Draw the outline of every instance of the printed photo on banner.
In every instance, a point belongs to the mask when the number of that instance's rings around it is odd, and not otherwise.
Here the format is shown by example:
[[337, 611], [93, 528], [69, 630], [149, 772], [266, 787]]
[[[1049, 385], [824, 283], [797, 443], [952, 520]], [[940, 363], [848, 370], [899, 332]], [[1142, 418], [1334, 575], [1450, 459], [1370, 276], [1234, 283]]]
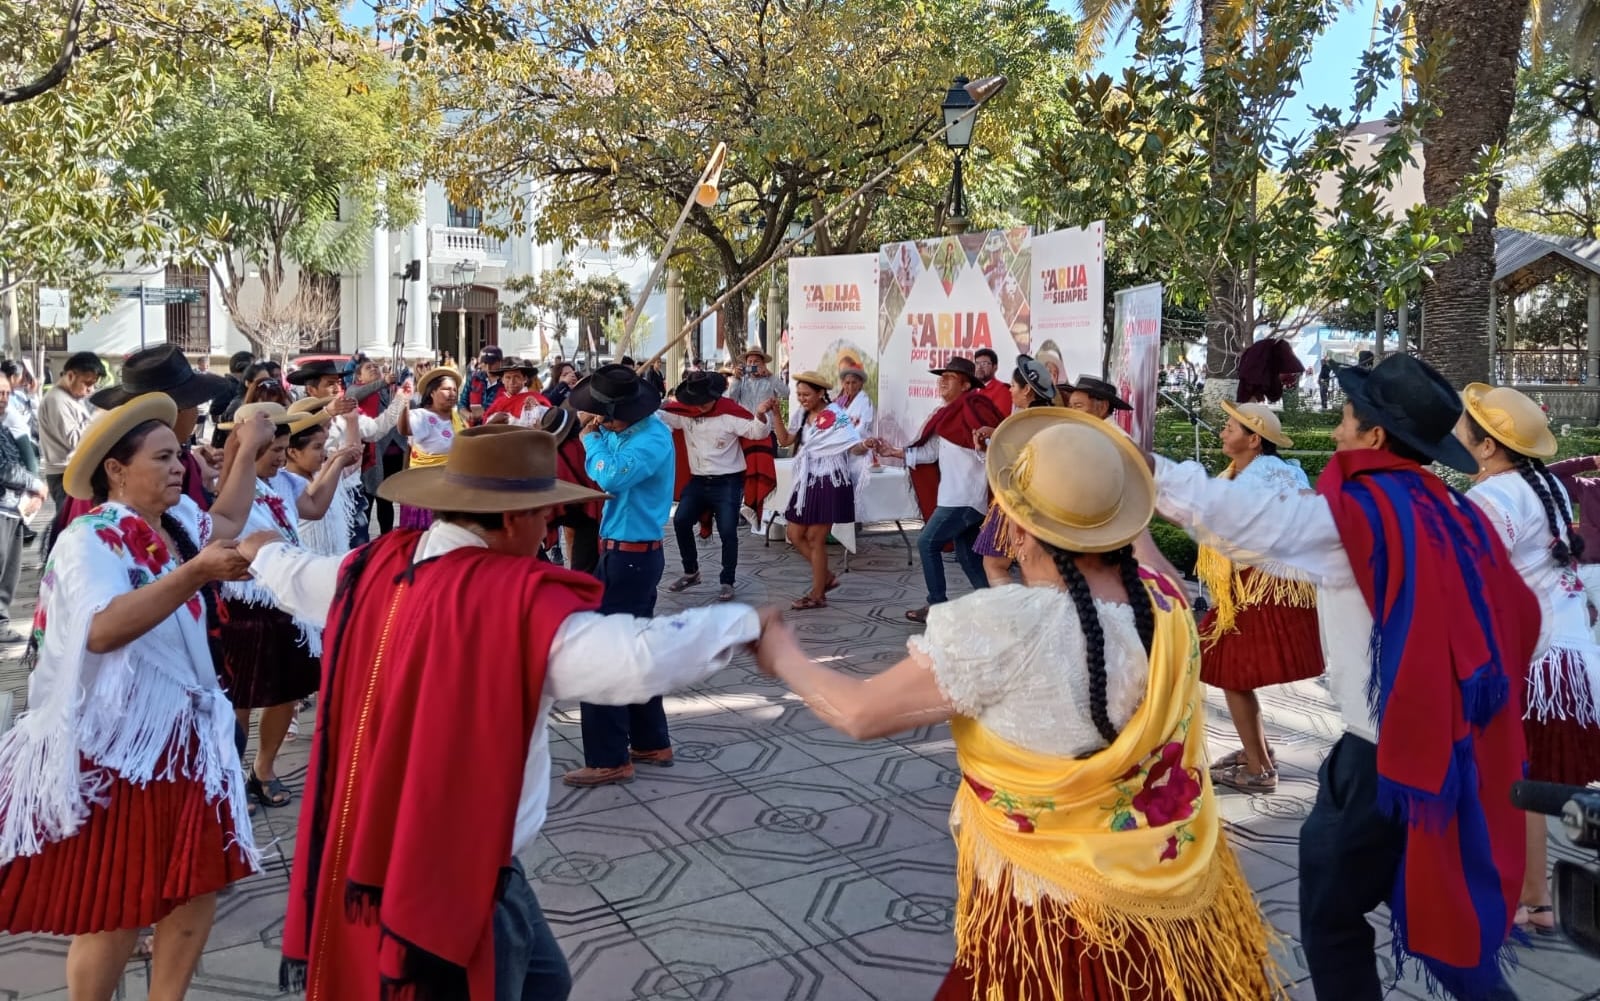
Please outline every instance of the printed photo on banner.
[[1117, 412], [1115, 419], [1142, 449], [1149, 451], [1153, 448], [1154, 420], [1157, 405], [1163, 287], [1159, 282], [1116, 292], [1115, 303], [1114, 334], [1108, 379], [1117, 387], [1119, 395], [1131, 405], [1131, 410]]
[[1033, 354], [1044, 364], [1057, 371], [1058, 381], [1069, 381], [1084, 373], [1099, 377], [1105, 364], [1104, 223], [1096, 222], [1087, 226], [1035, 235], [1032, 240], [1033, 276], [1031, 299]]
[[997, 372], [1010, 374], [1017, 355], [1029, 349], [1032, 335], [1032, 301], [1030, 293], [1034, 265], [1030, 229], [1021, 227], [1010, 230], [974, 232], [928, 240], [885, 245], [877, 258], [880, 276], [878, 436], [896, 443], [910, 442], [928, 416], [939, 406], [938, 379], [928, 370], [946, 365], [955, 356], [970, 358], [981, 348], [993, 349], [998, 359]]
[[[791, 372], [814, 371], [834, 382], [836, 399], [841, 395], [841, 373], [852, 369], [864, 372], [866, 402], [857, 412], [870, 413], [878, 398], [879, 356], [877, 351], [880, 277], [876, 253], [792, 259], [789, 265], [789, 363]], [[798, 406], [791, 386], [791, 413]], [[863, 436], [872, 432], [869, 428], [861, 428]]]

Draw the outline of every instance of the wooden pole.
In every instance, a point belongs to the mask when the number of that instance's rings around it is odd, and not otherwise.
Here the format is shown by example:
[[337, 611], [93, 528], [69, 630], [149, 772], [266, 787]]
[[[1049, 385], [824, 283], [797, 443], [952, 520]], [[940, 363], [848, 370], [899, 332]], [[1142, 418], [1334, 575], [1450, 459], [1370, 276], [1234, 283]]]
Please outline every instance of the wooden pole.
[[694, 185], [653, 266], [649, 276], [625, 318], [620, 342], [631, 343], [631, 336], [653, 289], [660, 278], [679, 235], [690, 213], [699, 200], [709, 178], [719, 174], [726, 157], [726, 145], [718, 143]]

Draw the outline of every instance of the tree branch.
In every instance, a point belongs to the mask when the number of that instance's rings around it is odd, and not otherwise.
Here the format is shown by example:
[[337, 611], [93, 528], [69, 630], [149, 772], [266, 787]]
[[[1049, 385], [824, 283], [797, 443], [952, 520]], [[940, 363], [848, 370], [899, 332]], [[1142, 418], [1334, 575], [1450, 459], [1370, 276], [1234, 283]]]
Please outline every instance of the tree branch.
[[[78, 57], [84, 51], [79, 45], [82, 21], [87, 5], [87, 0], [74, 0], [61, 36], [60, 51], [56, 61], [44, 73], [32, 80], [16, 87], [0, 90], [0, 106], [23, 102], [44, 94], [62, 82]], [[110, 43], [108, 39], [96, 44], [96, 48]]]

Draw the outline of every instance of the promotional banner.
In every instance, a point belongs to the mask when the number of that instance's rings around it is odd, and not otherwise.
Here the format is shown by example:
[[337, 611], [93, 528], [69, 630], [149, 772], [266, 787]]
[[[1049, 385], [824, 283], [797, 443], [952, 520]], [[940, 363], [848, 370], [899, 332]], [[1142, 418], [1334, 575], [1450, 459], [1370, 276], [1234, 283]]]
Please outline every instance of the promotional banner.
[[1032, 340], [1035, 356], [1048, 365], [1053, 362], [1052, 352], [1062, 360], [1056, 381], [1066, 382], [1086, 373], [1098, 377], [1102, 374], [1104, 342], [1104, 223], [1096, 222], [1089, 226], [1036, 235], [1032, 242], [1036, 272], [1032, 292]]
[[[787, 359], [791, 376], [813, 370], [838, 385], [838, 371], [845, 367], [861, 368], [866, 374], [865, 394], [876, 404], [879, 397], [879, 358], [877, 348], [878, 310], [879, 304], [877, 254], [857, 254], [789, 259], [789, 328], [787, 332]], [[796, 407], [791, 390], [791, 414]]]
[[970, 359], [979, 348], [992, 348], [998, 357], [997, 376], [1008, 380], [1018, 354], [1029, 350], [1033, 318], [1029, 289], [1034, 269], [1030, 228], [1019, 227], [882, 246], [878, 257], [880, 306], [878, 320], [879, 389], [878, 436], [899, 445], [913, 440], [928, 416], [942, 404], [937, 391], [938, 377], [929, 372], [957, 355]]
[[1163, 287], [1159, 282], [1116, 292], [1113, 342], [1108, 380], [1116, 386], [1121, 397], [1132, 405], [1132, 411], [1116, 411], [1115, 420], [1147, 452], [1153, 448], [1154, 422], [1157, 403]]

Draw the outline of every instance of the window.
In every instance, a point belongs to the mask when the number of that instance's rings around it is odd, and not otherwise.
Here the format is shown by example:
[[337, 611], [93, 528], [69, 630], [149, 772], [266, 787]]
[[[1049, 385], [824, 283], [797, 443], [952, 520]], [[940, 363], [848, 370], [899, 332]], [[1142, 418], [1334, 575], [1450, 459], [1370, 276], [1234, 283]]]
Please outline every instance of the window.
[[341, 277], [336, 274], [312, 274], [302, 276], [314, 293], [308, 299], [306, 322], [308, 327], [303, 336], [301, 350], [305, 353], [340, 353], [341, 311]]
[[477, 229], [481, 227], [482, 219], [482, 213], [480, 208], [464, 208], [452, 202], [448, 204], [447, 217], [447, 226], [455, 228]]
[[209, 272], [205, 267], [173, 264], [166, 268], [165, 283], [168, 288], [194, 289], [199, 297], [193, 302], [171, 303], [165, 306], [165, 319], [168, 342], [178, 346], [184, 353], [192, 355], [210, 355]]

